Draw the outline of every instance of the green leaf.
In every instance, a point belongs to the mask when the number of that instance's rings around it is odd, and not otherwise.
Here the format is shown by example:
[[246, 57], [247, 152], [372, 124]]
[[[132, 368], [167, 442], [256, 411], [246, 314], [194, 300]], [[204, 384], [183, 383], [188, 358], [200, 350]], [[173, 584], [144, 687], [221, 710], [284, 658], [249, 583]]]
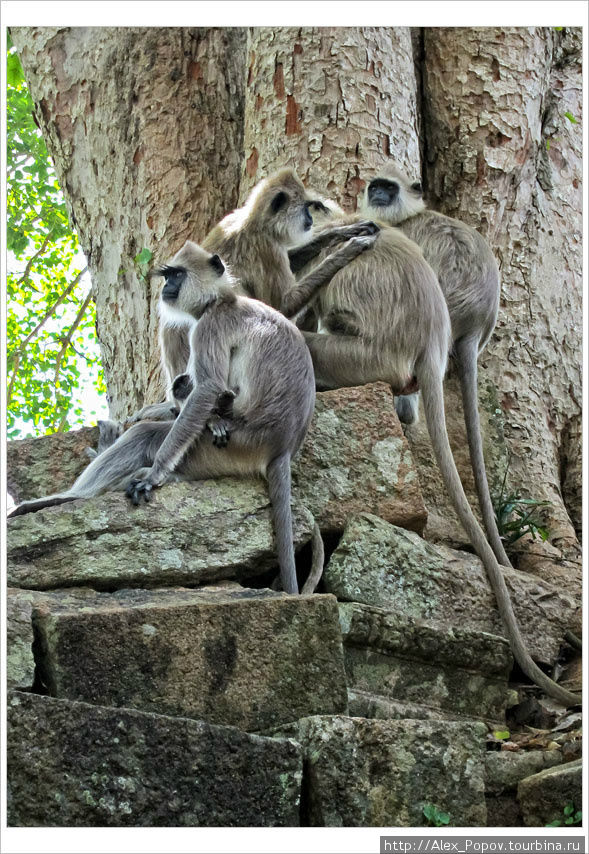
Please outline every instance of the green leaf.
[[447, 813], [443, 812], [439, 812], [437, 815], [438, 822], [442, 825], [446, 825], [449, 824], [450, 820], [450, 815]]
[[574, 116], [570, 111], [565, 111], [564, 116], [573, 124], [578, 124], [577, 120]]
[[135, 263], [142, 265], [143, 264], [147, 264], [153, 257], [153, 253], [147, 248], [143, 248], [134, 259]]
[[493, 736], [498, 740], [505, 740], [509, 739], [510, 735], [510, 731], [506, 730], [502, 731], [495, 731], [493, 732]]
[[556, 820], [544, 826], [547, 827], [558, 827], [562, 826], [561, 822], [558, 820]]
[[423, 813], [426, 818], [430, 821], [434, 820], [436, 809], [430, 804], [428, 804], [423, 807]]
[[575, 811], [574, 804], [570, 802], [564, 807], [563, 812], [565, 816], [569, 816], [573, 815], [574, 811]]

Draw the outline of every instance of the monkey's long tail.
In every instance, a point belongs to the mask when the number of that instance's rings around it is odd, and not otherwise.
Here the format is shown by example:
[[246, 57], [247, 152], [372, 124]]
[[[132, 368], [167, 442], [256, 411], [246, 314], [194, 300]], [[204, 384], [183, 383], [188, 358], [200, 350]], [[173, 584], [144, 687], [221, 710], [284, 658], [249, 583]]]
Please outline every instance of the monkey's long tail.
[[283, 591], [290, 594], [299, 594], [296, 573], [292, 526], [292, 518], [290, 502], [291, 488], [290, 455], [284, 454], [273, 459], [267, 466], [266, 475], [268, 483], [279, 565], [281, 582]]
[[430, 363], [420, 365], [417, 377], [422, 391], [426, 421], [434, 452], [450, 497], [457, 513], [476, 551], [483, 563], [496, 598], [499, 611], [515, 658], [521, 668], [533, 682], [549, 694], [568, 706], [581, 704], [582, 700], [580, 696], [564, 689], [546, 675], [532, 660], [520, 632], [504, 577], [493, 552], [473, 514], [463, 489], [455, 464], [447, 435], [443, 395], [442, 378], [438, 369]]
[[318, 524], [314, 523], [312, 539], [312, 563], [310, 571], [301, 591], [303, 595], [313, 594], [322, 576], [324, 567], [324, 544]]
[[469, 449], [475, 484], [488, 541], [499, 563], [507, 567], [512, 566], [506, 553], [498, 531], [489, 489], [482, 447], [477, 392], [477, 379], [478, 339], [466, 338], [458, 341], [455, 345], [460, 379], [464, 413]]
[[22, 502], [7, 514], [7, 518], [11, 518], [33, 512], [48, 507], [55, 506], [75, 500], [77, 496], [67, 493], [60, 493], [37, 499]]

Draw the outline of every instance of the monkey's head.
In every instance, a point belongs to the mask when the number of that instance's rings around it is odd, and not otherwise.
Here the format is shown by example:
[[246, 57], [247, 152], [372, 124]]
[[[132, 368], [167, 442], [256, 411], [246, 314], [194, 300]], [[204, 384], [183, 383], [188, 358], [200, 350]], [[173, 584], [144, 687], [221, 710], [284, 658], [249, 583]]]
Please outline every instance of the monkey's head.
[[390, 225], [395, 225], [423, 211], [425, 207], [421, 183], [417, 181], [411, 181], [406, 174], [393, 164], [387, 166], [368, 183], [365, 189], [360, 207], [363, 216], [380, 220]]
[[310, 237], [310, 230], [313, 224], [313, 220], [310, 210], [311, 201], [301, 181], [292, 169], [286, 167], [262, 180], [252, 191], [244, 207], [248, 220], [262, 233], [266, 233], [274, 240], [286, 247], [292, 247], [300, 244]]
[[185, 322], [187, 315], [198, 319], [209, 304], [222, 295], [226, 296], [233, 295], [233, 281], [223, 262], [218, 255], [210, 253], [191, 241], [187, 241], [179, 252], [165, 265], [154, 270], [153, 275], [163, 276], [165, 280], [160, 296], [160, 312], [171, 320], [176, 319], [180, 322]]
[[316, 231], [326, 225], [330, 225], [333, 221], [344, 217], [345, 213], [341, 207], [334, 201], [326, 198], [312, 192], [312, 199], [307, 204], [313, 220], [313, 231]]

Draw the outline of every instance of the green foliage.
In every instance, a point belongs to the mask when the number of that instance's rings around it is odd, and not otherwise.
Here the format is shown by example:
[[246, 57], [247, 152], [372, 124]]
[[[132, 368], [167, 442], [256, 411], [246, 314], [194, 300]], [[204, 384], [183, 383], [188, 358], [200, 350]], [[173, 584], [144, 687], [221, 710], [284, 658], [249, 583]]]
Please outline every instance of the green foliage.
[[571, 124], [578, 124], [578, 121], [570, 111], [565, 111], [564, 116], [568, 119]]
[[97, 394], [105, 394], [105, 389], [95, 331], [95, 311], [83, 276], [85, 270], [76, 235], [70, 227], [64, 200], [44, 142], [33, 115], [33, 106], [18, 57], [9, 38], [7, 64], [7, 239], [8, 261], [7, 294], [7, 438], [17, 438], [63, 430], [86, 421], [79, 393], [81, 377], [92, 377]]
[[579, 826], [582, 825], [582, 810], [576, 810], [574, 803], [571, 801], [566, 804], [563, 809], [563, 819], [558, 819], [546, 825], [546, 827], [575, 826]]
[[510, 731], [506, 730], [501, 730], [499, 731], [495, 731], [493, 732], [493, 736], [498, 740], [508, 740], [510, 737]]
[[428, 826], [442, 827], [450, 824], [450, 815], [447, 813], [440, 810], [433, 804], [427, 804], [423, 806], [423, 813], [428, 822]]
[[153, 253], [149, 249], [144, 247], [134, 258], [134, 262], [138, 269], [138, 273], [140, 278], [145, 282], [148, 273], [149, 263], [153, 257]]
[[493, 502], [498, 531], [506, 547], [510, 546], [527, 533], [531, 534], [534, 540], [538, 535], [542, 541], [547, 541], [549, 534], [548, 529], [542, 526], [539, 519], [535, 515], [536, 508], [544, 506], [550, 506], [551, 502], [543, 500], [522, 497], [519, 491], [506, 492], [506, 479], [510, 464], [507, 465], [499, 495], [494, 498]]

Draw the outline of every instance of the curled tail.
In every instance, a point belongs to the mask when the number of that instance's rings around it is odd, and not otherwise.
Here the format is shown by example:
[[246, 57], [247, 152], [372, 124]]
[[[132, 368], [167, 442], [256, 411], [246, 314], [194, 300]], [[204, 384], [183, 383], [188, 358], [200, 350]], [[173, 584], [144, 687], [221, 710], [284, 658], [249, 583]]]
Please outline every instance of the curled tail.
[[489, 489], [483, 454], [477, 391], [477, 376], [478, 340], [471, 338], [458, 340], [455, 346], [459, 370], [465, 422], [471, 462], [475, 484], [488, 541], [499, 563], [507, 567], [511, 567], [511, 563], [506, 553], [498, 531]]
[[580, 696], [564, 689], [546, 675], [533, 661], [527, 649], [517, 622], [504, 577], [494, 554], [473, 514], [463, 489], [455, 464], [447, 435], [441, 375], [439, 369], [432, 363], [421, 365], [418, 375], [418, 380], [422, 391], [426, 421], [435, 455], [451, 500], [472, 544], [483, 563], [496, 598], [497, 604], [515, 659], [523, 671], [532, 681], [546, 692], [568, 706], [580, 704], [582, 700]]
[[290, 502], [291, 490], [290, 454], [284, 454], [273, 459], [267, 467], [266, 476], [267, 476], [275, 535], [282, 588], [286, 593], [295, 594], [299, 593], [296, 573], [292, 526], [292, 518]]

